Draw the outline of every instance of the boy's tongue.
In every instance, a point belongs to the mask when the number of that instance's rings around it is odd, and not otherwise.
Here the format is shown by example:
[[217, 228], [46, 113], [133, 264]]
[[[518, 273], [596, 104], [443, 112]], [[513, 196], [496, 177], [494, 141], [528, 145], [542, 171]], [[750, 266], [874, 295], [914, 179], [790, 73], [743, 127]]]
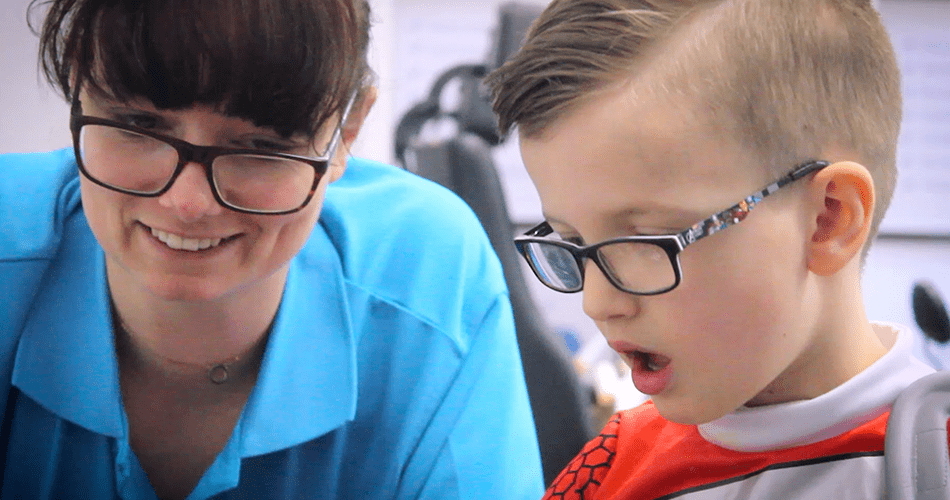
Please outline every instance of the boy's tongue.
[[642, 393], [652, 396], [660, 393], [667, 387], [672, 377], [672, 373], [671, 358], [660, 354], [639, 352], [632, 356], [633, 361], [631, 369], [631, 374], [635, 387]]

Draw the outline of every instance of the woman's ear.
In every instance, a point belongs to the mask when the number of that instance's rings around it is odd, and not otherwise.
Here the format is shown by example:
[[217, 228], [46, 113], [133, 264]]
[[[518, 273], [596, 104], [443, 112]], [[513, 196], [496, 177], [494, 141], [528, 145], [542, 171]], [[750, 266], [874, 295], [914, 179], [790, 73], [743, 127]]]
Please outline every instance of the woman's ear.
[[818, 275], [829, 276], [839, 271], [861, 253], [870, 232], [875, 205], [874, 184], [870, 173], [863, 165], [848, 161], [834, 163], [816, 173], [809, 185], [811, 204], [814, 209], [814, 222], [812, 236], [808, 246], [808, 269]]
[[364, 91], [360, 100], [353, 105], [346, 123], [343, 125], [342, 136], [343, 146], [348, 150], [352, 147], [364, 123], [378, 96], [378, 92], [376, 87], [369, 87]]
[[341, 143], [336, 153], [336, 158], [332, 159], [329, 173], [331, 183], [341, 177], [345, 170], [346, 166], [346, 158], [355, 142], [364, 123], [378, 96], [378, 92], [376, 87], [369, 87], [363, 93], [359, 101], [354, 103], [346, 122], [343, 124], [342, 131]]

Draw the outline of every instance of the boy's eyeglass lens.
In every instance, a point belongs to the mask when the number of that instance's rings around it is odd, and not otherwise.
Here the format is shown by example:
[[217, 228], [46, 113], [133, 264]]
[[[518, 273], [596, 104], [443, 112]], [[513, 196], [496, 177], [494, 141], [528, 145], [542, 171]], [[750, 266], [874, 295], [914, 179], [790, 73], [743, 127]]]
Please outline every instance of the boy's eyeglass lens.
[[[177, 149], [161, 139], [116, 126], [85, 123], [78, 130], [78, 158], [87, 176], [100, 183], [133, 194], [148, 196], [157, 194], [165, 190], [177, 170], [180, 160]], [[250, 154], [226, 154], [213, 158], [211, 165], [213, 188], [227, 206], [250, 211], [272, 213], [292, 211], [300, 208], [309, 200], [318, 172], [314, 166], [305, 162], [282, 157]]]

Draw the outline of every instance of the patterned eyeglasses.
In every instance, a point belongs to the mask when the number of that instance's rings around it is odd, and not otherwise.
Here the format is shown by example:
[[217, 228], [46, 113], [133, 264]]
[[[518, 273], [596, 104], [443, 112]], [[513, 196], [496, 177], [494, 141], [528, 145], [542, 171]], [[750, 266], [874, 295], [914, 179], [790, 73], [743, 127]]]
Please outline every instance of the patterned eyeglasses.
[[668, 292], [677, 287], [682, 279], [682, 271], [678, 255], [690, 244], [744, 220], [752, 209], [766, 197], [787, 185], [829, 165], [827, 161], [811, 161], [800, 165], [788, 174], [744, 199], [735, 205], [695, 224], [682, 232], [665, 235], [641, 235], [620, 237], [585, 246], [579, 245], [553, 237], [554, 231], [546, 221], [515, 238], [515, 245], [534, 273], [543, 284], [559, 292], [574, 293], [583, 290], [585, 261], [591, 258], [613, 286], [625, 292], [638, 295], [656, 295]]

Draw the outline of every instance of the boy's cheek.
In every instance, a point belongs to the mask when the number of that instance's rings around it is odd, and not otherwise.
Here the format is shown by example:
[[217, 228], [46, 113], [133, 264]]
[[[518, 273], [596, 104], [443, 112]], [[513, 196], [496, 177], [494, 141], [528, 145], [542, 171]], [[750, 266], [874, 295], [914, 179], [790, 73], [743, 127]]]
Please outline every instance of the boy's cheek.
[[[794, 260], [775, 260], [785, 242], [761, 238], [760, 245], [734, 248], [710, 246], [703, 249], [708, 259], [701, 259], [696, 256], [683, 255], [684, 281], [673, 293], [681, 296], [676, 304], [679, 314], [671, 310], [669, 316], [689, 323], [683, 327], [695, 331], [702, 331], [708, 340], [718, 343], [727, 342], [733, 349], [743, 345], [751, 347], [760, 342], [771, 342], [768, 337], [783, 331], [794, 318], [799, 298], [801, 278]], [[729, 235], [725, 232], [718, 236], [725, 240]]]
[[760, 255], [722, 255], [717, 264], [694, 270], [691, 275], [684, 269], [684, 283], [644, 313], [655, 318], [657, 327], [671, 343], [675, 369], [675, 386], [669, 395], [654, 398], [660, 411], [669, 419], [683, 423], [700, 423], [718, 418], [734, 410], [754, 397], [774, 379], [793, 358], [797, 343], [789, 327], [795, 324], [794, 289], [786, 281], [792, 267], [769, 262]]

